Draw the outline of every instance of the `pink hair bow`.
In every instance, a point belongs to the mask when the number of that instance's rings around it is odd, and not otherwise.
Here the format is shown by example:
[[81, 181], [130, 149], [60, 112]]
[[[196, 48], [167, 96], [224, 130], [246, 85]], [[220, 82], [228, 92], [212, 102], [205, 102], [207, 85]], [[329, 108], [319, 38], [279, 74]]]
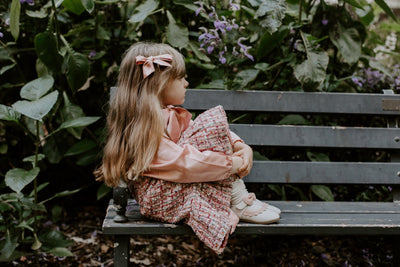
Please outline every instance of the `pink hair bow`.
[[170, 54], [164, 54], [162, 55], [146, 57], [140, 55], [136, 57], [136, 65], [140, 65], [143, 64], [143, 74], [144, 78], [145, 78], [155, 71], [154, 67], [154, 63], [158, 64], [158, 65], [171, 67], [171, 65], [167, 62], [171, 62], [173, 58]]

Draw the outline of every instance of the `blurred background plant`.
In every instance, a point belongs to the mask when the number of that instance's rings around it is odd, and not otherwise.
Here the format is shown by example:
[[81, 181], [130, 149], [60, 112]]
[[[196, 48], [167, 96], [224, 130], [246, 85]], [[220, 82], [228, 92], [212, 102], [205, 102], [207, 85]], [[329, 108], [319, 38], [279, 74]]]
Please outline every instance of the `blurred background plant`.
[[[363, 0], [316, 1], [312, 0], [225, 0], [221, 1], [205, 0], [195, 1], [181, 0], [7, 0], [0, 2], [0, 212], [0, 246], [1, 260], [13, 260], [24, 254], [51, 253], [62, 256], [71, 253], [65, 248], [71, 244], [60, 232], [47, 229], [44, 224], [48, 219], [57, 220], [65, 214], [65, 206], [100, 200], [99, 205], [104, 204], [111, 189], [95, 182], [91, 172], [100, 161], [104, 130], [104, 118], [110, 89], [115, 83], [121, 55], [134, 42], [147, 40], [170, 43], [186, 56], [187, 70], [191, 88], [205, 88], [243, 90], [275, 90], [380, 93], [382, 89], [399, 90], [399, 32], [398, 15], [382, 0], [369, 1]], [[386, 199], [382, 194], [391, 191], [386, 188], [351, 190], [314, 185], [303, 188], [270, 185], [265, 192], [273, 197], [307, 199], [315, 197], [326, 200], [345, 198]], [[333, 118], [285, 115], [247, 114], [235, 116], [229, 116], [234, 121], [248, 120], [286, 124], [338, 125], [344, 122]], [[302, 160], [337, 160], [338, 156], [329, 152], [293, 151], [279, 153], [273, 149], [267, 151], [257, 151], [256, 156], [273, 160], [282, 158], [282, 154]], [[385, 157], [372, 152], [371, 161], [379, 161]], [[59, 201], [59, 197], [68, 197], [68, 202]]]

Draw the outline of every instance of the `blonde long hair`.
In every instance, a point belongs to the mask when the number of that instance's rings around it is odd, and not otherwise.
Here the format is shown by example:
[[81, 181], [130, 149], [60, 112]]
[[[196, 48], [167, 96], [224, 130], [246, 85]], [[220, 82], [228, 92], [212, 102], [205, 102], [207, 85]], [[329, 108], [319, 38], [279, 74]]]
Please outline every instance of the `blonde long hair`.
[[[110, 102], [107, 118], [107, 138], [103, 153], [103, 163], [95, 172], [96, 180], [103, 180], [109, 186], [117, 186], [122, 178], [126, 181], [136, 179], [147, 170], [156, 154], [164, 132], [165, 124], [162, 109], [161, 93], [170, 79], [182, 78], [185, 74], [185, 63], [183, 57], [178, 51], [166, 44], [142, 42], [132, 45], [125, 53], [120, 68], [118, 79], [117, 89]], [[155, 72], [143, 79], [142, 65], [136, 65], [136, 56], [155, 56], [168, 53], [173, 57], [170, 68], [154, 64]]]

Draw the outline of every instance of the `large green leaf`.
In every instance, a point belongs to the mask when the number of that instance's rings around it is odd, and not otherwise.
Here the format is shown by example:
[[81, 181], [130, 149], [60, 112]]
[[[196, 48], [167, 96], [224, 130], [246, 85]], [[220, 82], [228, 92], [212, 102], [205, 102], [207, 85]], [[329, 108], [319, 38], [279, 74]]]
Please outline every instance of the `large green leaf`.
[[136, 8], [136, 12], [133, 14], [129, 20], [129, 22], [133, 23], [145, 21], [143, 20], [148, 16], [158, 7], [159, 3], [159, 1], [157, 0], [146, 0], [145, 2], [140, 5]]
[[56, 102], [58, 97], [58, 91], [54, 91], [49, 94], [36, 101], [28, 101], [24, 100], [22, 101], [18, 101], [12, 105], [13, 108], [24, 115], [30, 118], [37, 120], [42, 121], [43, 117], [45, 117], [52, 108]]
[[53, 77], [49, 75], [48, 75], [41, 77], [34, 80], [28, 83], [23, 86], [20, 92], [20, 96], [25, 99], [29, 100], [34, 101], [39, 99], [44, 95], [53, 87], [54, 81]]
[[375, 3], [379, 5], [384, 11], [387, 14], [394, 20], [397, 21], [397, 19], [394, 13], [393, 14], [393, 10], [388, 6], [384, 0], [375, 0]]
[[46, 157], [50, 163], [55, 164], [59, 163], [63, 157], [64, 154], [66, 150], [64, 142], [62, 137], [58, 137], [58, 135], [56, 139], [53, 134], [50, 138], [48, 138], [43, 148], [43, 151]]
[[324, 51], [322, 52], [311, 52], [307, 53], [307, 59], [303, 62], [301, 64], [295, 65], [294, 70], [294, 74], [297, 80], [301, 83], [304, 90], [307, 91], [313, 91], [318, 88], [318, 87], [324, 80], [326, 76], [326, 70], [328, 65], [329, 59], [328, 53]]
[[286, 5], [286, 4], [285, 0], [271, 0], [267, 1], [263, 1], [259, 7], [256, 13], [256, 16], [260, 18], [266, 16], [267, 17], [260, 20], [260, 25], [267, 28], [267, 29], [271, 34], [275, 32], [281, 26], [283, 18], [285, 17]]
[[6, 174], [5, 179], [6, 185], [16, 192], [21, 192], [21, 190], [35, 179], [39, 173], [40, 169], [37, 167], [28, 171], [20, 168], [16, 168], [9, 170]]
[[70, 128], [83, 127], [91, 124], [101, 118], [99, 117], [95, 117], [91, 116], [93, 117], [82, 117], [73, 119], [65, 122], [60, 125], [59, 129], [65, 129]]
[[177, 23], [172, 15], [169, 11], [167, 11], [167, 15], [169, 23], [167, 27], [167, 39], [170, 44], [175, 47], [182, 48], [186, 47], [189, 41], [189, 32], [187, 27], [181, 23]]
[[14, 38], [15, 42], [18, 38], [19, 34], [19, 32], [20, 15], [21, 7], [20, 0], [12, 0], [11, 4], [10, 15], [10, 27], [11, 33]]
[[83, 5], [87, 12], [88, 10], [89, 14], [90, 12], [91, 14], [94, 9], [94, 0], [81, 0], [82, 5]]
[[0, 120], [14, 121], [18, 121], [20, 119], [21, 115], [21, 114], [17, 112], [13, 109], [10, 107], [6, 106], [2, 104], [0, 104]]
[[69, 11], [77, 15], [79, 15], [85, 11], [85, 7], [82, 4], [81, 0], [64, 0], [62, 3], [63, 6]]
[[276, 46], [281, 45], [282, 40], [286, 37], [289, 32], [289, 29], [285, 28], [271, 34], [270, 32], [265, 32], [265, 33], [260, 39], [260, 44], [258, 47], [256, 54], [258, 59], [262, 58], [272, 51]]
[[340, 25], [337, 32], [332, 30], [329, 34], [331, 40], [333, 44], [337, 47], [343, 58], [347, 63], [352, 64], [357, 63], [361, 55], [361, 46], [362, 44], [360, 36], [358, 32], [355, 28], [347, 28], [347, 29]]
[[11, 259], [13, 254], [14, 253], [16, 248], [18, 245], [18, 238], [19, 236], [17, 232], [15, 233], [11, 233], [10, 231], [6, 231], [5, 238], [5, 242], [4, 240], [3, 246], [0, 251], [0, 259], [5, 261]]
[[[69, 99], [66, 93], [67, 92], [63, 92], [64, 104], [63, 108], [61, 109], [61, 113], [64, 121], [66, 121], [81, 117], [84, 117], [85, 115], [81, 107], [77, 105], [72, 104]], [[83, 131], [83, 128], [68, 128], [67, 131], [71, 134], [77, 139], [80, 139]]]
[[4, 66], [0, 69], [0, 75], [4, 74], [5, 72], [13, 68], [17, 65], [16, 63], [12, 63], [12, 64]]
[[75, 144], [67, 150], [67, 152], [63, 155], [66, 156], [71, 156], [81, 154], [90, 150], [96, 147], [96, 143], [94, 141], [85, 139]]
[[68, 240], [61, 232], [53, 230], [44, 230], [46, 231], [42, 231], [39, 235], [39, 239], [43, 244], [43, 250], [50, 250], [54, 248], [61, 247], [67, 247], [73, 245], [73, 241], [72, 240]]
[[311, 191], [316, 195], [323, 200], [328, 201], [334, 201], [334, 197], [332, 192], [331, 191], [329, 187], [322, 185], [312, 185], [311, 187]]
[[[237, 74], [234, 80], [235, 87], [233, 88], [240, 90], [245, 88], [251, 81], [255, 80], [260, 71], [261, 70], [255, 69], [247, 69], [243, 70], [238, 73]], [[239, 87], [237, 88], [236, 88], [236, 84]]]
[[60, 247], [56, 247], [49, 250], [49, 254], [50, 253], [53, 255], [60, 257], [64, 257], [73, 256], [72, 252], [67, 249], [68, 248]]
[[66, 74], [68, 83], [70, 87], [74, 92], [76, 91], [84, 85], [88, 78], [90, 72], [89, 61], [85, 55], [76, 52], [72, 52], [68, 54], [67, 59], [67, 72]]
[[35, 36], [34, 42], [36, 53], [39, 58], [50, 70], [54, 72], [58, 72], [61, 68], [62, 62], [62, 58], [58, 51], [56, 38], [53, 33], [47, 32], [43, 32], [45, 33], [40, 33]]

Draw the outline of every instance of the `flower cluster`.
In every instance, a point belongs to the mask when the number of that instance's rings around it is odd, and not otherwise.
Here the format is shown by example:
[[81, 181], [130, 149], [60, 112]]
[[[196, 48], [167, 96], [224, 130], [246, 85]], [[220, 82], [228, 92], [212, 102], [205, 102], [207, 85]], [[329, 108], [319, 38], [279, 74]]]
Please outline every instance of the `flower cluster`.
[[[236, 40], [234, 40], [232, 45], [228, 45], [233, 42], [226, 37], [228, 33], [241, 30], [241, 27], [235, 22], [235, 18], [228, 18], [225, 16], [219, 16], [214, 6], [209, 7], [204, 1], [198, 1], [193, 3], [199, 6], [195, 13], [197, 17], [201, 13], [206, 13], [213, 22], [213, 28], [208, 29], [205, 27], [200, 27], [198, 28], [204, 32], [199, 37], [200, 47], [206, 50], [208, 54], [212, 54], [213, 52], [218, 50], [219, 60], [224, 65], [227, 61], [227, 56], [230, 49], [232, 56], [239, 56], [241, 52], [245, 56], [254, 61], [253, 56], [248, 51], [252, 48], [241, 43], [247, 38], [241, 37]], [[239, 10], [239, 5], [233, 3], [233, 0], [229, 0], [229, 9], [233, 11]], [[227, 48], [233, 46], [231, 49]]]
[[376, 52], [376, 57], [378, 60], [382, 60], [386, 59], [391, 56], [388, 53], [395, 51], [396, 47], [397, 37], [395, 32], [393, 32], [385, 38], [385, 45], [378, 45], [374, 50], [375, 54]]
[[396, 64], [393, 68], [390, 76], [385, 74], [378, 70], [373, 70], [370, 68], [362, 69], [357, 77], [352, 78], [353, 83], [359, 87], [367, 90], [371, 90], [375, 91], [383, 89], [387, 89], [400, 90], [400, 65]]

